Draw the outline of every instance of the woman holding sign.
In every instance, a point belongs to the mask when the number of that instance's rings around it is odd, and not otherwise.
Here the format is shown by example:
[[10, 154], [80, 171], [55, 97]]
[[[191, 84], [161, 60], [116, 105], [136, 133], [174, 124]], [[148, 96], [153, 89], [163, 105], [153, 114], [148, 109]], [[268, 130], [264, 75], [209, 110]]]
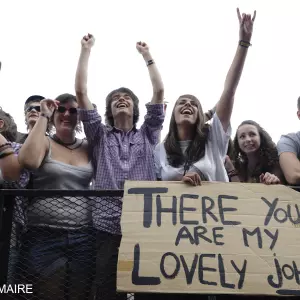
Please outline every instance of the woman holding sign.
[[241, 15], [238, 8], [237, 12], [239, 23], [239, 40], [235, 56], [226, 78], [223, 92], [217, 106], [210, 125], [205, 123], [206, 119], [204, 115], [200, 101], [195, 96], [187, 94], [180, 96], [177, 100], [173, 110], [168, 133], [164, 142], [158, 145], [155, 150], [155, 164], [157, 177], [159, 180], [174, 181], [180, 180], [195, 185], [201, 185], [201, 180], [212, 181], [219, 181], [228, 182], [228, 177], [224, 165], [225, 158], [231, 133], [230, 120], [234, 102], [235, 93], [241, 76], [251, 40], [256, 11], [253, 16], [246, 14]]

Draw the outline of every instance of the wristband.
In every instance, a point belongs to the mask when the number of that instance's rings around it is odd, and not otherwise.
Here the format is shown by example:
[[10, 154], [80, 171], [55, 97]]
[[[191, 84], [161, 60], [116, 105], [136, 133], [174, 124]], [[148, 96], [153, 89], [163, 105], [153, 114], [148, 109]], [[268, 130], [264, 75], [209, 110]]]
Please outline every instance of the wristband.
[[238, 176], [238, 172], [234, 169], [232, 170], [227, 173], [227, 174], [229, 178], [236, 176]]
[[240, 46], [242, 47], [249, 48], [247, 47], [252, 46], [252, 44], [251, 43], [246, 41], [240, 40], [239, 43]]
[[147, 63], [147, 66], [149, 66], [155, 63], [154, 62], [153, 60], [149, 60]]

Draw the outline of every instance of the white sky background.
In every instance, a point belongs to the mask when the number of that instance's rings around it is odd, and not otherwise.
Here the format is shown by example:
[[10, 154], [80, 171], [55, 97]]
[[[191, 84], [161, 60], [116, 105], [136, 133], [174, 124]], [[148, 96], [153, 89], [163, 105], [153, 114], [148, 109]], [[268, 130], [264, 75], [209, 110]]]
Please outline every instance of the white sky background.
[[232, 122], [233, 134], [239, 123], [246, 119], [252, 119], [260, 123], [271, 135], [276, 143], [282, 133], [298, 131], [300, 122], [296, 115], [296, 105], [300, 90], [300, 0], [239, 0], [202, 1], [198, 0], [173, 1], [159, 0], [81, 1], [67, 0], [38, 1], [28, 0], [10, 1], [0, 0], [0, 59], [2, 63], [2, 69], [0, 73], [0, 105], [15, 118], [19, 131], [25, 132], [23, 109], [24, 102], [30, 95], [39, 94], [53, 98], [64, 92], [74, 93], [74, 82], [82, 35], [89, 32], [95, 36], [96, 42], [91, 55], [88, 85], [90, 100], [96, 104], [103, 117], [105, 106], [105, 97], [113, 89], [124, 86], [133, 90], [140, 99], [140, 124], [144, 117], [145, 111], [144, 103], [151, 100], [152, 91], [147, 69], [142, 57], [135, 48], [135, 42], [142, 40], [149, 44], [151, 52], [160, 71], [165, 85], [165, 100], [169, 102], [162, 138], [167, 134], [172, 107], [179, 95], [187, 93], [193, 94], [199, 98], [205, 111], [213, 107], [220, 97], [227, 72], [232, 61], [239, 38], [238, 34], [239, 30], [236, 7], [240, 8], [241, 12], [252, 13], [256, 9], [257, 13], [252, 40], [242, 77], [236, 94]]

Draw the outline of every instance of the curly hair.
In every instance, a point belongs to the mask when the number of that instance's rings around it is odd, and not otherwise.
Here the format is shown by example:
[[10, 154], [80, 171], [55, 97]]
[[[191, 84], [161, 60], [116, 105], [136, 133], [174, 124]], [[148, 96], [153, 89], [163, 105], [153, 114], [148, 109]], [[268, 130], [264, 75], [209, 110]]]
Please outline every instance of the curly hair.
[[1, 129], [0, 127], [0, 132], [7, 140], [11, 142], [15, 142], [17, 138], [17, 126], [12, 116], [4, 111], [0, 106], [0, 118], [4, 123], [4, 125]]
[[[189, 164], [200, 160], [205, 154], [205, 146], [207, 141], [210, 125], [205, 123], [206, 119], [205, 119], [202, 107], [199, 100], [193, 95], [186, 94], [181, 96], [177, 99], [183, 98], [187, 98], [192, 100], [197, 103], [198, 111], [198, 116], [197, 121], [194, 128], [194, 136], [193, 140], [189, 146], [186, 151]], [[176, 124], [174, 112], [176, 105], [175, 103], [173, 110], [171, 118], [169, 127], [169, 131], [165, 139], [165, 143], [164, 144], [167, 156], [168, 162], [171, 166], [175, 167], [179, 167], [185, 163], [185, 158], [182, 152], [179, 141], [177, 124]]]
[[260, 146], [258, 151], [259, 161], [255, 169], [252, 174], [248, 174], [248, 169], [247, 171], [248, 163], [248, 159], [246, 154], [240, 149], [238, 141], [238, 136], [236, 132], [233, 144], [234, 156], [234, 165], [239, 174], [242, 181], [247, 181], [250, 177], [254, 179], [259, 182], [259, 177], [262, 173], [269, 172], [273, 172], [275, 168], [279, 168], [279, 160], [277, 148], [271, 137], [259, 124], [252, 120], [245, 120], [237, 127], [239, 128], [244, 125], [252, 125], [256, 127], [260, 136]]

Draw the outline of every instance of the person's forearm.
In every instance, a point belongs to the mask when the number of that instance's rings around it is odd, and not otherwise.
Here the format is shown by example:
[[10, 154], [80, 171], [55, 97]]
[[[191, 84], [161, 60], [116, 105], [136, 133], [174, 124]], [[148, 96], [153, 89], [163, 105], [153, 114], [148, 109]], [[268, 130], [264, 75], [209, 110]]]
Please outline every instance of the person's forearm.
[[164, 87], [162, 79], [157, 67], [157, 66], [150, 53], [148, 53], [143, 55], [143, 57], [148, 67], [149, 74], [153, 89], [153, 97], [151, 103], [156, 104], [158, 104], [163, 103], [164, 95]]
[[95, 109], [94, 108], [87, 95], [87, 86], [88, 70], [88, 66], [91, 49], [83, 48], [82, 47], [79, 59], [76, 73], [75, 84], [75, 89], [78, 103], [80, 108], [91, 110]]
[[46, 152], [45, 145], [45, 136], [48, 124], [48, 121], [46, 117], [40, 116], [32, 130], [27, 138], [20, 151], [19, 156], [19, 160], [20, 164], [25, 166], [29, 168], [36, 169], [40, 166], [41, 163], [44, 158]]
[[216, 110], [219, 118], [225, 128], [226, 130], [229, 124], [233, 107], [235, 93], [240, 80], [248, 50], [249, 49], [238, 45], [235, 56], [226, 77], [225, 83], [223, 92], [217, 106]]
[[[19, 164], [17, 156], [13, 154], [11, 154], [1, 158], [0, 159], [0, 167], [2, 174], [3, 179], [9, 181], [15, 181], [19, 179], [22, 166]], [[0, 148], [0, 153], [4, 154], [5, 153], [6, 154], [14, 152], [13, 148], [8, 145], [4, 146], [5, 144], [9, 144], [9, 143], [4, 136], [0, 134], [0, 145], [5, 147]]]

